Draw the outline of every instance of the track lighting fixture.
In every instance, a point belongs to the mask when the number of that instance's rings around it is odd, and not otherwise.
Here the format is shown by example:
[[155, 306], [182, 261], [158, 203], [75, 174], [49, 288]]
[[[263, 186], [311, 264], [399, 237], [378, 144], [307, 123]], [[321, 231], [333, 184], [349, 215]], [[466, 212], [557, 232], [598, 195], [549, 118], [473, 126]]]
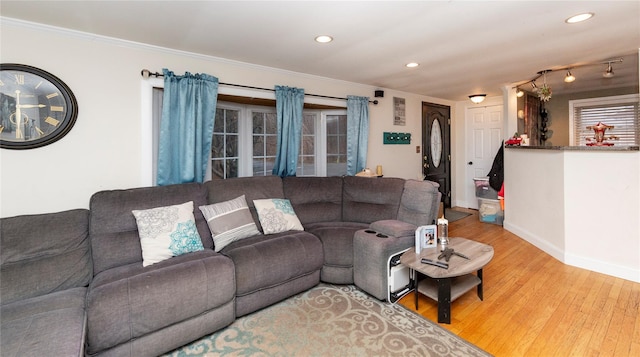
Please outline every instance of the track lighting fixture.
[[606, 70], [603, 74], [603, 77], [606, 78], [610, 78], [614, 76], [614, 72], [612, 68], [611, 62], [608, 62], [608, 65]]
[[524, 91], [518, 87], [516, 89], [516, 96], [519, 98], [523, 96], [524, 96]]
[[565, 75], [564, 82], [569, 83], [573, 82], [576, 79], [570, 71], [571, 70], [567, 70], [566, 77]]
[[[514, 84], [516, 91], [516, 95], [520, 98], [523, 94], [520, 87], [529, 83], [532, 87], [532, 92], [536, 93], [541, 100], [548, 101], [551, 97], [551, 89], [549, 85], [547, 85], [546, 78], [546, 74], [558, 71], [565, 71], [564, 82], [569, 83], [574, 82], [576, 78], [571, 71], [573, 69], [589, 66], [597, 66], [606, 65], [606, 70], [601, 74], [605, 78], [612, 78], [615, 74], [611, 64], [623, 62], [623, 58], [614, 58], [601, 61], [578, 64], [574, 64], [570, 66], [559, 67], [552, 69], [547, 69], [537, 72], [537, 75], [528, 80], [515, 83]], [[536, 84], [536, 80], [539, 80], [542, 76], [543, 83], [539, 88]]]
[[486, 94], [472, 94], [474, 95], [469, 95], [470, 100], [474, 103], [477, 104], [478, 104], [484, 101], [486, 96]]

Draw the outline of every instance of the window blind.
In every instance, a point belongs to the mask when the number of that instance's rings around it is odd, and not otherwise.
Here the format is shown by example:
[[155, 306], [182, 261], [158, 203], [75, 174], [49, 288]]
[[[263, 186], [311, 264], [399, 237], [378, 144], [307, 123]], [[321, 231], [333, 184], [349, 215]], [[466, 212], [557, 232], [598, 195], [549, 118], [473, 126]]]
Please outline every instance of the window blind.
[[613, 103], [591, 103], [580, 101], [582, 103], [573, 104], [573, 145], [584, 146], [588, 141], [585, 139], [594, 137], [594, 131], [586, 128], [589, 126], [595, 125], [599, 122], [615, 127], [606, 131], [605, 136], [616, 136], [618, 140], [606, 140], [618, 146], [638, 145], [640, 134], [639, 116], [640, 111], [637, 99], [628, 99], [630, 100]]

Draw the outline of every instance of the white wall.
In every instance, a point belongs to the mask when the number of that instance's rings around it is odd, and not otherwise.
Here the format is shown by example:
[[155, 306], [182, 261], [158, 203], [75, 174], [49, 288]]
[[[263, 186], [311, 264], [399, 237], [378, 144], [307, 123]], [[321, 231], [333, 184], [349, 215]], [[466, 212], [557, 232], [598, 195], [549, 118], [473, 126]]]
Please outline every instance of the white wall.
[[[370, 128], [368, 166], [382, 165], [385, 177], [421, 178], [421, 154], [416, 152], [416, 146], [421, 145], [421, 103], [425, 101], [452, 106], [452, 117], [454, 113], [453, 103], [445, 100], [298, 73], [127, 42], [2, 18], [0, 25], [0, 62], [5, 63], [18, 63], [31, 65], [52, 73], [64, 81], [74, 93], [78, 101], [79, 113], [76, 124], [69, 134], [54, 144], [31, 150], [0, 150], [0, 217], [40, 213], [88, 207], [90, 195], [99, 190], [136, 187], [147, 184], [142, 168], [146, 165], [141, 141], [145, 138], [142, 127], [141, 69], [160, 71], [166, 67], [180, 75], [186, 71], [194, 73], [207, 73], [216, 76], [222, 82], [269, 88], [279, 85], [302, 87], [308, 93], [340, 97], [350, 95], [367, 96], [380, 101], [378, 105], [370, 105]], [[412, 145], [382, 145], [382, 135], [384, 131], [412, 133]], [[406, 98], [406, 126], [393, 126], [393, 96]], [[373, 98], [374, 89], [384, 89], [384, 98]], [[314, 102], [313, 97], [307, 97], [307, 101]], [[226, 91], [222, 85], [219, 92]]]
[[634, 281], [640, 282], [640, 229], [639, 225], [640, 209], [640, 153], [636, 151], [617, 152], [532, 149], [507, 149], [505, 151], [505, 218], [504, 227], [561, 261], [567, 264]]
[[640, 218], [640, 154], [636, 152], [602, 152], [566, 151], [565, 156], [565, 182], [566, 248], [565, 263], [581, 267], [597, 266], [594, 270], [640, 282], [640, 231], [637, 224]]
[[513, 149], [505, 148], [505, 202], [505, 212], [504, 227], [514, 233], [540, 248], [557, 259], [564, 261], [565, 239], [565, 232], [564, 165], [564, 156], [562, 151], [553, 150]]

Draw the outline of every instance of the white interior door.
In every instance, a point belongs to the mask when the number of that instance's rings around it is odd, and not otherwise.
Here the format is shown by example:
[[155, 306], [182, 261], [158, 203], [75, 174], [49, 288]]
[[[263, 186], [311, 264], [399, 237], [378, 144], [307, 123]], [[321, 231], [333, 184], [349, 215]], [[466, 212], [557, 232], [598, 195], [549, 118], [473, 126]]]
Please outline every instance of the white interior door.
[[487, 177], [503, 139], [503, 105], [494, 105], [496, 106], [476, 107], [467, 109], [466, 120], [466, 173], [465, 188], [467, 207], [477, 209], [478, 207], [478, 201], [475, 195], [475, 187], [473, 179], [477, 177]]

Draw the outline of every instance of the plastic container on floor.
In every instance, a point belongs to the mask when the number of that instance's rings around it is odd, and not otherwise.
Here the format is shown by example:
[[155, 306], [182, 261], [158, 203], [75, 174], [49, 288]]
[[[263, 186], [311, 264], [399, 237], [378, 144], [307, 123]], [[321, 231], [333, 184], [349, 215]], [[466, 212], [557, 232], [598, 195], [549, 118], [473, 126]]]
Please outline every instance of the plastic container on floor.
[[498, 197], [497, 191], [490, 187], [489, 182], [489, 177], [478, 177], [473, 179], [474, 181], [476, 196], [478, 198], [497, 199]]
[[503, 224], [504, 216], [504, 212], [501, 208], [500, 201], [495, 199], [478, 198], [479, 218], [481, 222], [490, 223], [501, 225]]

